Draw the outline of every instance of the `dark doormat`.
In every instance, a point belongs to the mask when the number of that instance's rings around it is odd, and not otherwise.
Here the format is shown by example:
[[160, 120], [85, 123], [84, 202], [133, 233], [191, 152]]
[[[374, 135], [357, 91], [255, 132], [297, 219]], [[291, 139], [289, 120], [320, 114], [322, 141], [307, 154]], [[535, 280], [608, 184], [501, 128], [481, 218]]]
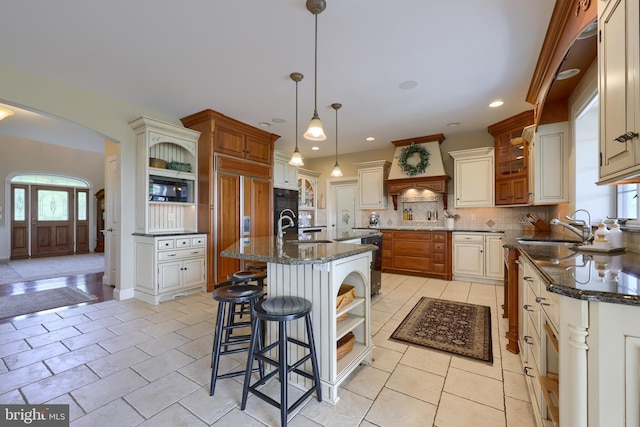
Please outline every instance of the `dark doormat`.
[[390, 338], [408, 343], [444, 351], [488, 362], [493, 363], [490, 307], [459, 302], [422, 297], [393, 333]]
[[57, 288], [0, 297], [0, 319], [31, 313], [42, 311], [54, 308], [72, 305], [96, 299], [98, 298], [88, 294], [77, 288], [65, 286]]

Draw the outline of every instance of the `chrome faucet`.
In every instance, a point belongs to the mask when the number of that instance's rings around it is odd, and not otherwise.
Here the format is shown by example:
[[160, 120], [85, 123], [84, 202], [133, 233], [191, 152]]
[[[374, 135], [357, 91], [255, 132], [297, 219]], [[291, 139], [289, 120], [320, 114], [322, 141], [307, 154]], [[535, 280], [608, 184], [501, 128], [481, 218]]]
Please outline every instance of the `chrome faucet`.
[[[295, 226], [295, 223], [293, 217], [296, 214], [290, 209], [284, 209], [280, 214], [278, 221], [277, 240], [277, 246], [281, 247], [283, 243], [283, 234], [284, 236], [283, 230], [287, 228]], [[283, 224], [284, 221], [288, 222], [287, 226]], [[290, 212], [291, 216], [285, 214]]]
[[[583, 244], [588, 244], [592, 242], [594, 238], [591, 227], [591, 217], [589, 212], [584, 209], [578, 209], [571, 215], [564, 216], [566, 219], [570, 221], [570, 224], [562, 222], [555, 218], [550, 221], [550, 225], [559, 225], [564, 227], [581, 237]], [[576, 214], [581, 211], [584, 212], [588, 215], [588, 221], [580, 220], [575, 218]], [[575, 225], [580, 226], [582, 229], [578, 229]]]

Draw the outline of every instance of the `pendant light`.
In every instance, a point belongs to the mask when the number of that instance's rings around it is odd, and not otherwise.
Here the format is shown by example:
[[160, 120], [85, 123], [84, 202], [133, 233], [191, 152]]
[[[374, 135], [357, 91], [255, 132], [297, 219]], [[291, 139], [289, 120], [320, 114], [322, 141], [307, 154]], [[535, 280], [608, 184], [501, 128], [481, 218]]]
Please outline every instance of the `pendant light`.
[[303, 74], [296, 72], [290, 74], [290, 78], [295, 82], [296, 86], [296, 97], [295, 120], [295, 149], [291, 158], [288, 164], [297, 167], [304, 166], [303, 160], [298, 148], [298, 83], [304, 78]]
[[322, 123], [318, 115], [317, 106], [317, 46], [318, 34], [318, 15], [326, 8], [326, 4], [325, 0], [306, 0], [306, 6], [309, 11], [314, 14], [315, 18], [315, 62], [314, 105], [314, 113], [306, 132], [303, 135], [305, 139], [313, 141], [322, 141], [326, 140], [326, 136], [324, 132]]
[[339, 166], [338, 161], [338, 109], [340, 109], [342, 105], [343, 104], [335, 103], [330, 106], [336, 111], [336, 139], [335, 137], [336, 145], [336, 156], [335, 165], [331, 173], [332, 178], [333, 177], [339, 177], [343, 176], [343, 174]]

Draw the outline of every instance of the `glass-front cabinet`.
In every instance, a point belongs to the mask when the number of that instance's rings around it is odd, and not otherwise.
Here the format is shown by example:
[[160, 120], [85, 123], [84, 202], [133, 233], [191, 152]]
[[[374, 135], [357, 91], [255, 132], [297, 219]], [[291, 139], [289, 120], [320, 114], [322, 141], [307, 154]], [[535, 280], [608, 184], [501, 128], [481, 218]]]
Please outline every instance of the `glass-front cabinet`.
[[298, 213], [299, 227], [302, 228], [315, 226], [318, 201], [318, 178], [320, 173], [300, 168], [298, 168]]
[[513, 176], [526, 174], [526, 160], [527, 152], [525, 139], [521, 137], [522, 129], [517, 132], [510, 132], [506, 134], [500, 135], [496, 142], [497, 146], [497, 174], [496, 178], [508, 178]]

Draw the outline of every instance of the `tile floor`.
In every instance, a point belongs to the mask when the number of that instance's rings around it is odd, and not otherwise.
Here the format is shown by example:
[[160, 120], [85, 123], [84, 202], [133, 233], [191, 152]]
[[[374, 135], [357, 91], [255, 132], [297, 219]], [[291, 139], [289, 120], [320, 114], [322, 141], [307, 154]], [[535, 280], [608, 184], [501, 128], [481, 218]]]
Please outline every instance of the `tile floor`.
[[[219, 380], [214, 398], [208, 395], [213, 324], [216, 304], [207, 292], [152, 306], [137, 300], [113, 300], [0, 324], [0, 403], [70, 404], [71, 426], [171, 426], [275, 426], [279, 424], [279, 411], [251, 395], [245, 411], [240, 410], [241, 377]], [[360, 366], [343, 384], [339, 392], [340, 400], [335, 406], [312, 398], [289, 419], [289, 426], [415, 426], [534, 427], [534, 421], [519, 357], [505, 350], [506, 320], [501, 317], [502, 287], [482, 284], [383, 274], [382, 294], [373, 298], [371, 324], [375, 346], [373, 363], [369, 366]], [[389, 336], [422, 295], [491, 306], [494, 365], [390, 341]], [[231, 370], [242, 364], [242, 357], [223, 356], [221, 369]], [[266, 387], [278, 388], [277, 383], [271, 382]]]

